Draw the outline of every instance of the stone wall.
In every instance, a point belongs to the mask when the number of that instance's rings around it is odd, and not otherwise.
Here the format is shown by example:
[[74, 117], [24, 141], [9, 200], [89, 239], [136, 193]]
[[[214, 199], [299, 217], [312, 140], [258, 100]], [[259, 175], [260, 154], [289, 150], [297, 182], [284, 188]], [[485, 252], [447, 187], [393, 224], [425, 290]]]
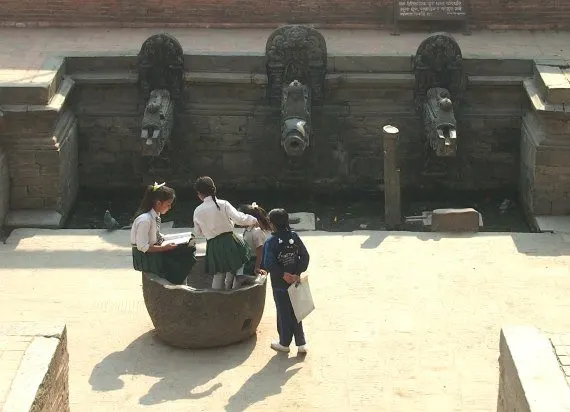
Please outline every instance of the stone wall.
[[[13, 325], [10, 331], [3, 333], [0, 329], [0, 336], [17, 344], [25, 343], [27, 346], [23, 352], [19, 366], [13, 378], [10, 389], [0, 404], [3, 412], [69, 412], [69, 357], [67, 349], [67, 335], [65, 326], [54, 325], [50, 326], [23, 323]], [[0, 371], [0, 373], [10, 373], [8, 369]]]
[[48, 105], [15, 105], [5, 112], [5, 126], [0, 133], [0, 144], [4, 147], [10, 166], [10, 209], [39, 209], [54, 210], [64, 215], [72, 207], [79, 185], [77, 173], [78, 161], [78, 151], [77, 128], [74, 114], [64, 106], [65, 98], [61, 93], [66, 93], [72, 88], [71, 79], [61, 86], [62, 90], [53, 96]]
[[[0, 3], [0, 22], [5, 25], [23, 24], [36, 25], [85, 26], [86, 24], [104, 26], [182, 26], [236, 26], [240, 27], [263, 26], [273, 27], [285, 23], [307, 23], [331, 27], [378, 27], [390, 25], [393, 19], [393, 0], [317, 0], [294, 2], [287, 0], [274, 0], [269, 3], [265, 0], [245, 1], [220, 0], [207, 2], [202, 1], [156, 0], [60, 0], [56, 2], [43, 0], [5, 0]], [[563, 0], [520, 0], [516, 1], [494, 0], [469, 0], [470, 23], [477, 28], [518, 29], [532, 28], [537, 29], [570, 28], [570, 3]], [[449, 27], [449, 23], [441, 23], [440, 28]]]
[[529, 326], [508, 326], [501, 329], [499, 365], [500, 371], [497, 412], [537, 412], [541, 411], [558, 412], [564, 412], [570, 410], [570, 390], [560, 366], [550, 340], [536, 328]]
[[[68, 67], [77, 83], [71, 103], [78, 118], [80, 183], [89, 188], [130, 187], [144, 184], [153, 179], [164, 179], [178, 186], [187, 186], [198, 174], [211, 174], [221, 185], [259, 188], [274, 187], [307, 187], [324, 190], [351, 188], [378, 190], [383, 180], [383, 163], [381, 127], [389, 122], [401, 130], [400, 153], [403, 185], [421, 187], [429, 183], [422, 175], [423, 163], [422, 126], [413, 104], [413, 76], [409, 57], [330, 56], [325, 105], [313, 109], [313, 129], [311, 147], [301, 160], [288, 159], [279, 145], [280, 132], [279, 111], [267, 104], [263, 56], [233, 56], [230, 63], [222, 56], [188, 56], [187, 76], [187, 108], [178, 118], [178, 129], [172, 137], [172, 144], [165, 152], [171, 169], [149, 174], [139, 152], [141, 112], [138, 107], [136, 79], [126, 75], [121, 79], [95, 81], [92, 73], [87, 81], [82, 81], [82, 71], [89, 63], [69, 60]], [[466, 69], [472, 78], [459, 118], [459, 153], [453, 175], [441, 182], [445, 187], [465, 189], [517, 188], [519, 171], [520, 118], [526, 103], [520, 77], [530, 72], [531, 64], [524, 61], [509, 62], [466, 60]]]
[[0, 147], [0, 227], [3, 225], [6, 215], [9, 209], [9, 194], [10, 188], [8, 159], [4, 149]]
[[521, 144], [521, 172], [520, 191], [529, 212], [538, 215], [564, 215], [570, 213], [570, 168], [568, 164], [570, 153], [570, 143], [567, 138], [570, 131], [570, 115], [567, 109], [570, 99], [570, 82], [565, 72], [566, 62], [560, 62], [561, 71], [555, 64], [546, 66], [536, 65], [535, 70], [535, 76], [524, 81], [525, 93], [530, 103], [523, 118], [523, 124]]

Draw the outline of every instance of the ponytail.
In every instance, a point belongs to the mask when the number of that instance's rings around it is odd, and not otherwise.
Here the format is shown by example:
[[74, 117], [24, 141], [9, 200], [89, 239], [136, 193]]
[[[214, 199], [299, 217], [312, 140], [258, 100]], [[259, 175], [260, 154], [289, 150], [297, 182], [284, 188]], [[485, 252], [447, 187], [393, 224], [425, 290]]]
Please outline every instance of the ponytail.
[[204, 196], [211, 196], [219, 211], [220, 207], [217, 202], [216, 195], [217, 191], [213, 179], [207, 176], [202, 176], [197, 179], [193, 185], [196, 192]]
[[217, 202], [216, 196], [215, 195], [211, 195], [211, 196], [213, 200], [216, 205], [217, 209], [220, 210], [220, 207], [218, 203]]
[[261, 229], [267, 231], [271, 231], [271, 225], [267, 217], [266, 213], [264, 209], [257, 205], [254, 201], [252, 204], [248, 204], [240, 206], [239, 210], [243, 213], [250, 215], [256, 218], [258, 222]]
[[159, 184], [155, 183], [152, 185], [148, 185], [146, 189], [138, 209], [136, 213], [135, 218], [142, 214], [150, 211], [155, 205], [157, 201], [175, 200], [175, 192], [172, 188], [165, 186], [165, 183]]

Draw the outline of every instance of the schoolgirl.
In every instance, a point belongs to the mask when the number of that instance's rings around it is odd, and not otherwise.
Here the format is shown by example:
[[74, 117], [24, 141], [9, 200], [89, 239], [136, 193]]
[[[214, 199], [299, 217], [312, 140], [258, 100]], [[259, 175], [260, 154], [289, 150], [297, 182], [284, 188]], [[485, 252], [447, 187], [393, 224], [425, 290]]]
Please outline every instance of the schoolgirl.
[[171, 187], [156, 183], [147, 187], [137, 213], [131, 229], [131, 241], [133, 257], [133, 266], [138, 270], [151, 272], [166, 279], [173, 284], [183, 284], [185, 280], [196, 261], [195, 253], [196, 249], [194, 245], [178, 245], [164, 241], [164, 237], [160, 232], [161, 216], [170, 210], [175, 199], [175, 192]]
[[236, 273], [240, 270], [249, 259], [249, 248], [244, 241], [233, 233], [234, 224], [251, 227], [258, 224], [256, 217], [237, 211], [228, 201], [216, 198], [216, 187], [213, 180], [209, 176], [198, 177], [193, 187], [202, 203], [195, 209], [193, 218], [194, 222], [194, 232], [196, 236], [203, 235], [207, 239], [205, 263], [206, 273], [213, 276], [212, 289], [232, 289]]

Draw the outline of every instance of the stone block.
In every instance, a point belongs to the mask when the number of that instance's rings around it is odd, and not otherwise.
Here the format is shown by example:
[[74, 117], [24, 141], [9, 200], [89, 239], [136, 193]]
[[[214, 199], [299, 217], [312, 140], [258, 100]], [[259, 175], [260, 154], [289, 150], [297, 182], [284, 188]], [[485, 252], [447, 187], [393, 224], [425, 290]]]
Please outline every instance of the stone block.
[[431, 223], [431, 230], [435, 232], [478, 232], [481, 225], [482, 227], [482, 219], [479, 212], [471, 208], [456, 209], [450, 208], [445, 209], [437, 209], [432, 212]]
[[518, 59], [496, 58], [478, 58], [464, 58], [463, 63], [464, 69], [467, 75], [490, 76], [531, 76], [533, 71], [533, 60], [529, 59]]
[[264, 73], [266, 60], [264, 54], [260, 53], [245, 53], [241, 54], [234, 52], [226, 54], [218, 53], [214, 54], [197, 54], [185, 56], [185, 66], [187, 71], [198, 72], [240, 72], [251, 73], [260, 72]]
[[302, 212], [296, 213], [289, 213], [290, 224], [291, 228], [296, 231], [315, 231], [315, 217], [314, 213]]
[[8, 159], [3, 148], [0, 148], [0, 228], [4, 222], [9, 209], [10, 189], [9, 170], [8, 163]]
[[389, 56], [375, 55], [367, 56], [345, 55], [336, 55], [332, 57], [334, 66], [329, 68], [329, 71], [340, 72], [354, 72], [377, 73], [408, 73], [412, 71], [412, 63], [411, 56], [407, 55], [403, 56]]
[[570, 101], [570, 83], [566, 77], [564, 72], [558, 66], [537, 65], [535, 67], [535, 79], [544, 100], [550, 104], [562, 104]]
[[61, 214], [55, 211], [45, 210], [11, 210], [8, 214], [5, 221], [5, 225], [12, 228], [50, 228], [52, 229], [61, 227], [63, 218]]
[[525, 325], [504, 326], [501, 331], [499, 365], [500, 373], [497, 412], [508, 412], [512, 411], [525, 412], [537, 412], [541, 411], [556, 412], [566, 412], [570, 410], [570, 390], [549, 339], [534, 327]]
[[2, 411], [7, 412], [35, 412], [46, 411], [69, 412], [69, 358], [67, 348], [67, 337], [65, 326], [58, 326], [55, 333], [47, 333], [41, 329], [29, 331], [27, 336], [32, 333], [31, 340], [24, 353], [5, 400]]

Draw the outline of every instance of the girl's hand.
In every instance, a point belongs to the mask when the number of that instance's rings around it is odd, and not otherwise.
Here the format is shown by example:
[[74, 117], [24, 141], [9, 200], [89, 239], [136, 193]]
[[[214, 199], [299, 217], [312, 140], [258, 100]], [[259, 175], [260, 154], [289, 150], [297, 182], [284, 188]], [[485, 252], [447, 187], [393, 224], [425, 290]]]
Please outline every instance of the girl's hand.
[[291, 274], [286, 272], [283, 276], [283, 278], [288, 284], [292, 284], [299, 281], [300, 279], [300, 277], [296, 275]]
[[165, 251], [169, 251], [174, 249], [178, 246], [174, 243], [169, 243], [162, 246]]
[[264, 270], [259, 268], [256, 268], [254, 272], [257, 275], [266, 276], [267, 274], [268, 273]]

